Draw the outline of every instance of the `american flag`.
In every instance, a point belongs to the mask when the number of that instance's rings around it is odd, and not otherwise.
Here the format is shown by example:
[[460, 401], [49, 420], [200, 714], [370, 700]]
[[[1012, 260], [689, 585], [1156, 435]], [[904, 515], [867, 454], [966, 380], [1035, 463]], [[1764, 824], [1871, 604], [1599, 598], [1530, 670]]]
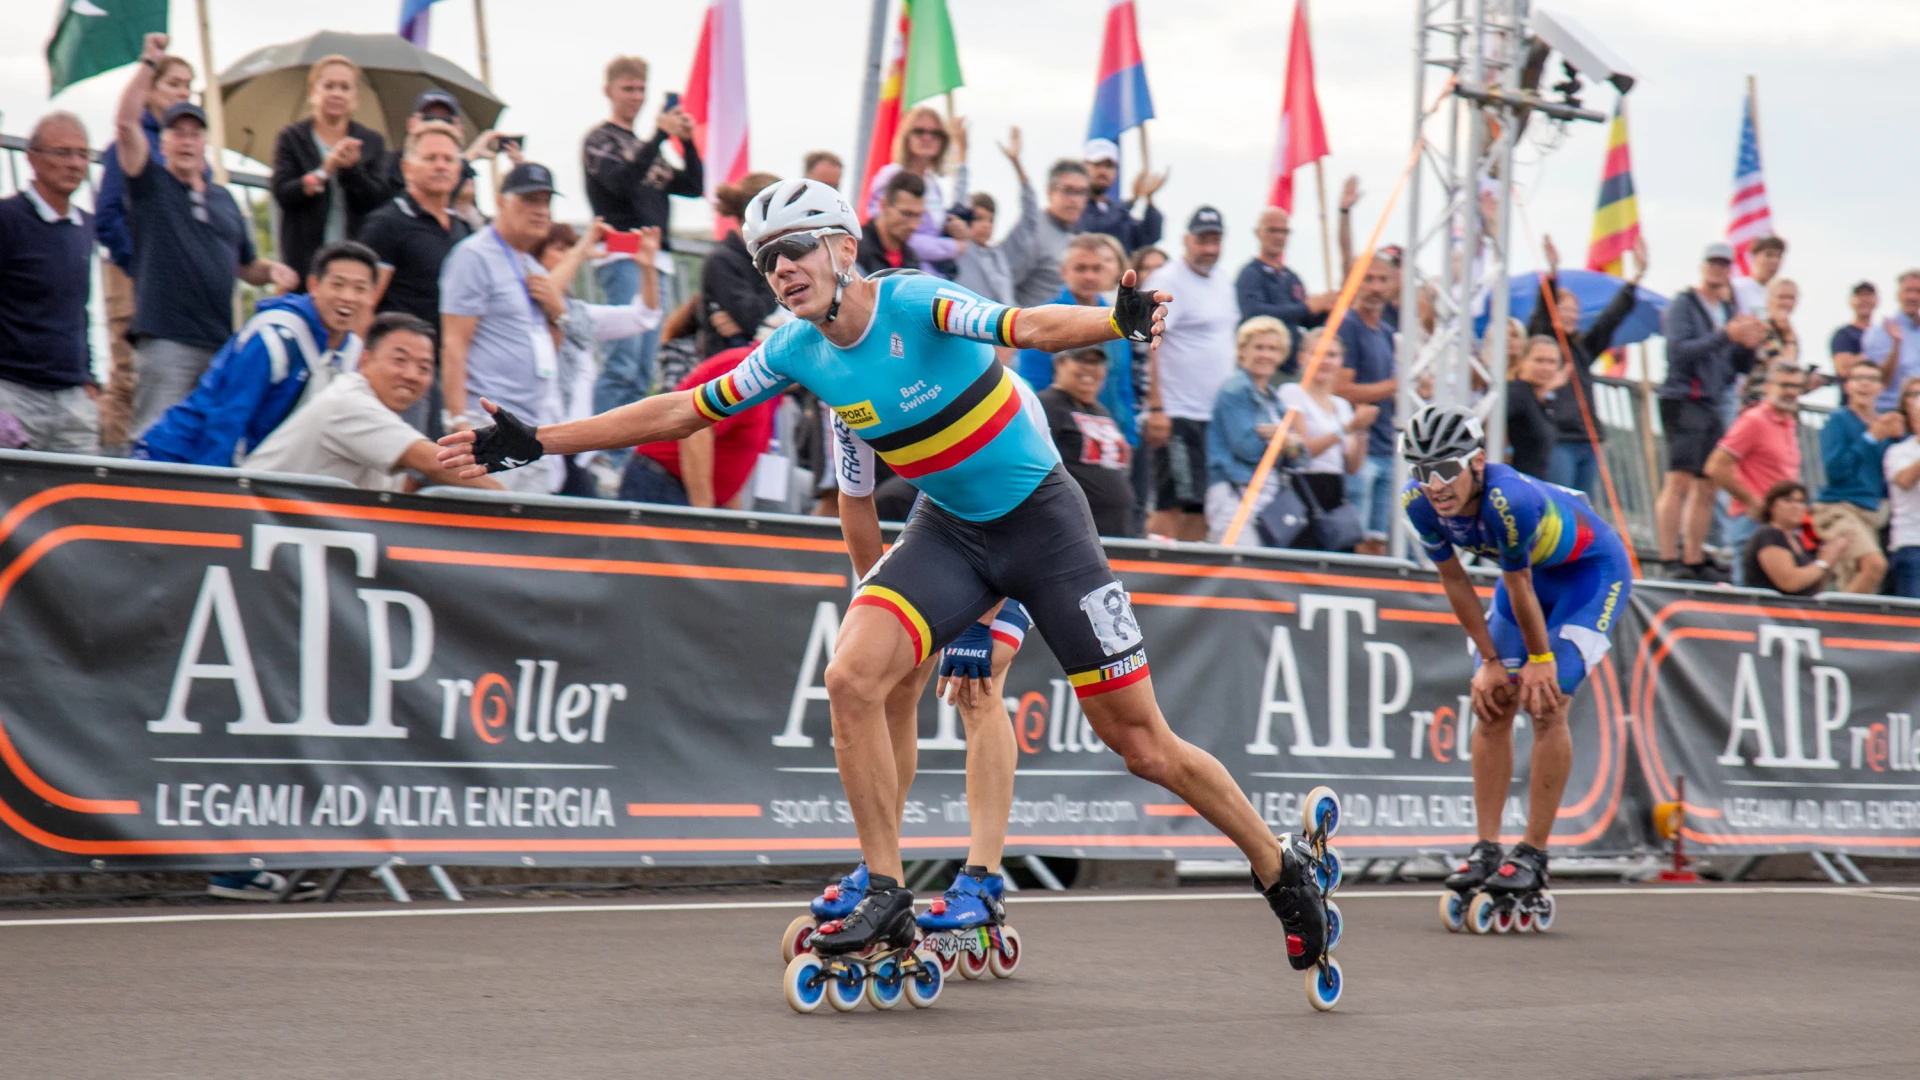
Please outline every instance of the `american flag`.
[[1735, 254], [1736, 267], [1741, 274], [1750, 274], [1748, 247], [1754, 239], [1774, 234], [1763, 174], [1752, 100], [1749, 95], [1744, 105], [1741, 139], [1735, 171], [1727, 238]]

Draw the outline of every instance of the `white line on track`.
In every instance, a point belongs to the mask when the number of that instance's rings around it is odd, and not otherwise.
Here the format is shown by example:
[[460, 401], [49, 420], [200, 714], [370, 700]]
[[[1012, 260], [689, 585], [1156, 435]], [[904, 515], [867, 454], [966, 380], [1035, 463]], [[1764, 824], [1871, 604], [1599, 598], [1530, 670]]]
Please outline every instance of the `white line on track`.
[[[0, 919], [0, 928], [234, 921], [287, 921], [503, 915], [551, 915], [589, 913], [790, 909], [805, 907], [806, 899], [784, 900], [568, 905], [564, 904], [473, 907], [397, 908], [227, 913], [206, 912], [181, 914]], [[1804, 894], [1863, 896], [1920, 901], [1920, 887], [1722, 886], [1682, 887], [1619, 887], [1555, 888], [1555, 896], [1631, 896], [1648, 897]], [[1015, 905], [1093, 903], [1178, 902], [1260, 899], [1251, 890], [1234, 892], [1053, 895], [1022, 894]], [[1358, 899], [1429, 898], [1440, 895], [1441, 890], [1341, 890], [1336, 895], [1341, 902]]]

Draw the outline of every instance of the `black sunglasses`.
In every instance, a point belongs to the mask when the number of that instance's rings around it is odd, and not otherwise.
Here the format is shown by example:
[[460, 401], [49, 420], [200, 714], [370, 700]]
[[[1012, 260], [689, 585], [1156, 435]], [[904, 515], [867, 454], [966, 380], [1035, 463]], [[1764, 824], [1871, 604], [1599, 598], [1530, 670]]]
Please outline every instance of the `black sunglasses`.
[[812, 231], [785, 235], [768, 242], [761, 247], [754, 258], [754, 265], [757, 271], [765, 275], [773, 273], [781, 256], [796, 262], [819, 247], [823, 237], [835, 235], [850, 235], [839, 229], [821, 229]]

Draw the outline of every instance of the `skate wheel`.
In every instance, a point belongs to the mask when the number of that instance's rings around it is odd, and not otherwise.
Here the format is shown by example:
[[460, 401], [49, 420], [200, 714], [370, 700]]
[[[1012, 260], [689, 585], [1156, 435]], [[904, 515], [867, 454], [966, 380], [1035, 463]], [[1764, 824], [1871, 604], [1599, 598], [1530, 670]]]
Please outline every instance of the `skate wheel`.
[[1315, 877], [1323, 892], [1329, 894], [1336, 892], [1342, 885], [1344, 878], [1344, 871], [1338, 851], [1330, 845], [1326, 849], [1323, 859], [1315, 865]]
[[905, 981], [905, 995], [910, 1005], [915, 1008], [928, 1008], [939, 998], [945, 982], [945, 977], [937, 955], [929, 950], [922, 950], [914, 954], [915, 964]]
[[977, 929], [968, 932], [961, 938], [957, 958], [959, 971], [964, 980], [971, 981], [986, 977], [988, 973], [990, 946], [983, 931]]
[[1538, 897], [1538, 906], [1535, 911], [1533, 926], [1534, 932], [1541, 933], [1548, 931], [1551, 927], [1556, 913], [1556, 904], [1551, 892], [1542, 891]]
[[1503, 934], [1511, 933], [1515, 929], [1516, 919], [1514, 907], [1503, 905], [1496, 905], [1494, 913], [1493, 928], [1496, 933]]
[[1467, 902], [1462, 895], [1451, 890], [1444, 890], [1440, 898], [1439, 911], [1443, 924], [1449, 932], [1458, 933], [1466, 928], [1467, 914]]
[[1468, 908], [1467, 925], [1474, 933], [1483, 935], [1495, 932], [1497, 919], [1495, 899], [1491, 894], [1481, 893], [1473, 897]]
[[1317, 839], [1322, 843], [1339, 831], [1341, 816], [1341, 805], [1337, 795], [1330, 787], [1318, 786], [1309, 792], [1303, 808], [1303, 831], [1308, 835], [1310, 842]]
[[784, 979], [784, 991], [787, 1002], [797, 1013], [810, 1014], [818, 1009], [826, 993], [828, 978], [824, 973], [822, 962], [810, 953], [803, 953], [793, 958], [788, 964]]
[[1534, 912], [1529, 908], [1523, 906], [1516, 910], [1513, 919], [1513, 927], [1515, 933], [1530, 933], [1535, 931], [1536, 927]]
[[1327, 925], [1325, 950], [1330, 953], [1337, 945], [1341, 937], [1342, 923], [1342, 916], [1338, 905], [1330, 901], [1326, 903]]
[[817, 921], [810, 915], [804, 915], [795, 918], [788, 926], [783, 935], [781, 945], [783, 963], [790, 963], [797, 956], [809, 950], [811, 937], [817, 927]]
[[827, 970], [826, 999], [835, 1011], [846, 1012], [856, 1008], [864, 995], [865, 966], [856, 961], [843, 959], [834, 962]]
[[1316, 1011], [1330, 1011], [1337, 1005], [1343, 990], [1343, 978], [1340, 966], [1336, 960], [1329, 957], [1323, 959], [1320, 964], [1306, 972], [1305, 984], [1308, 1000]]
[[1018, 931], [1008, 926], [1002, 926], [999, 931], [1000, 944], [998, 948], [991, 949], [988, 954], [988, 966], [995, 978], [1004, 979], [1013, 975], [1021, 959], [1021, 943]]
[[865, 981], [865, 995], [869, 1003], [877, 1010], [890, 1010], [899, 1004], [903, 995], [906, 979], [903, 973], [902, 964], [898, 956], [890, 956], [873, 964]]
[[952, 938], [943, 932], [924, 936], [917, 947], [922, 949], [933, 958], [942, 971], [943, 976], [950, 977], [956, 972], [960, 954], [956, 951], [951, 953], [944, 951], [941, 946], [952, 947]]

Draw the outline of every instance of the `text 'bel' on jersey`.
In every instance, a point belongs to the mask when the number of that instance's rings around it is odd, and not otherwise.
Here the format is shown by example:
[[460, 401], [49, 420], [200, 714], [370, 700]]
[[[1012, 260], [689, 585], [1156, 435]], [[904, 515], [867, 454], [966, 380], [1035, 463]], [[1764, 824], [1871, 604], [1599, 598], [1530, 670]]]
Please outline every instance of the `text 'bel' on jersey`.
[[695, 405], [704, 416], [717, 421], [799, 385], [816, 395], [894, 470], [948, 512], [968, 521], [988, 521], [1007, 514], [1029, 496], [1060, 460], [1044, 424], [1033, 419], [1043, 411], [1030, 388], [996, 360], [993, 345], [1011, 346], [1018, 309], [996, 304], [950, 282], [921, 274], [889, 274], [876, 281], [874, 314], [861, 338], [844, 348], [832, 343], [811, 323], [796, 321], [783, 326], [733, 371], [694, 390]]

